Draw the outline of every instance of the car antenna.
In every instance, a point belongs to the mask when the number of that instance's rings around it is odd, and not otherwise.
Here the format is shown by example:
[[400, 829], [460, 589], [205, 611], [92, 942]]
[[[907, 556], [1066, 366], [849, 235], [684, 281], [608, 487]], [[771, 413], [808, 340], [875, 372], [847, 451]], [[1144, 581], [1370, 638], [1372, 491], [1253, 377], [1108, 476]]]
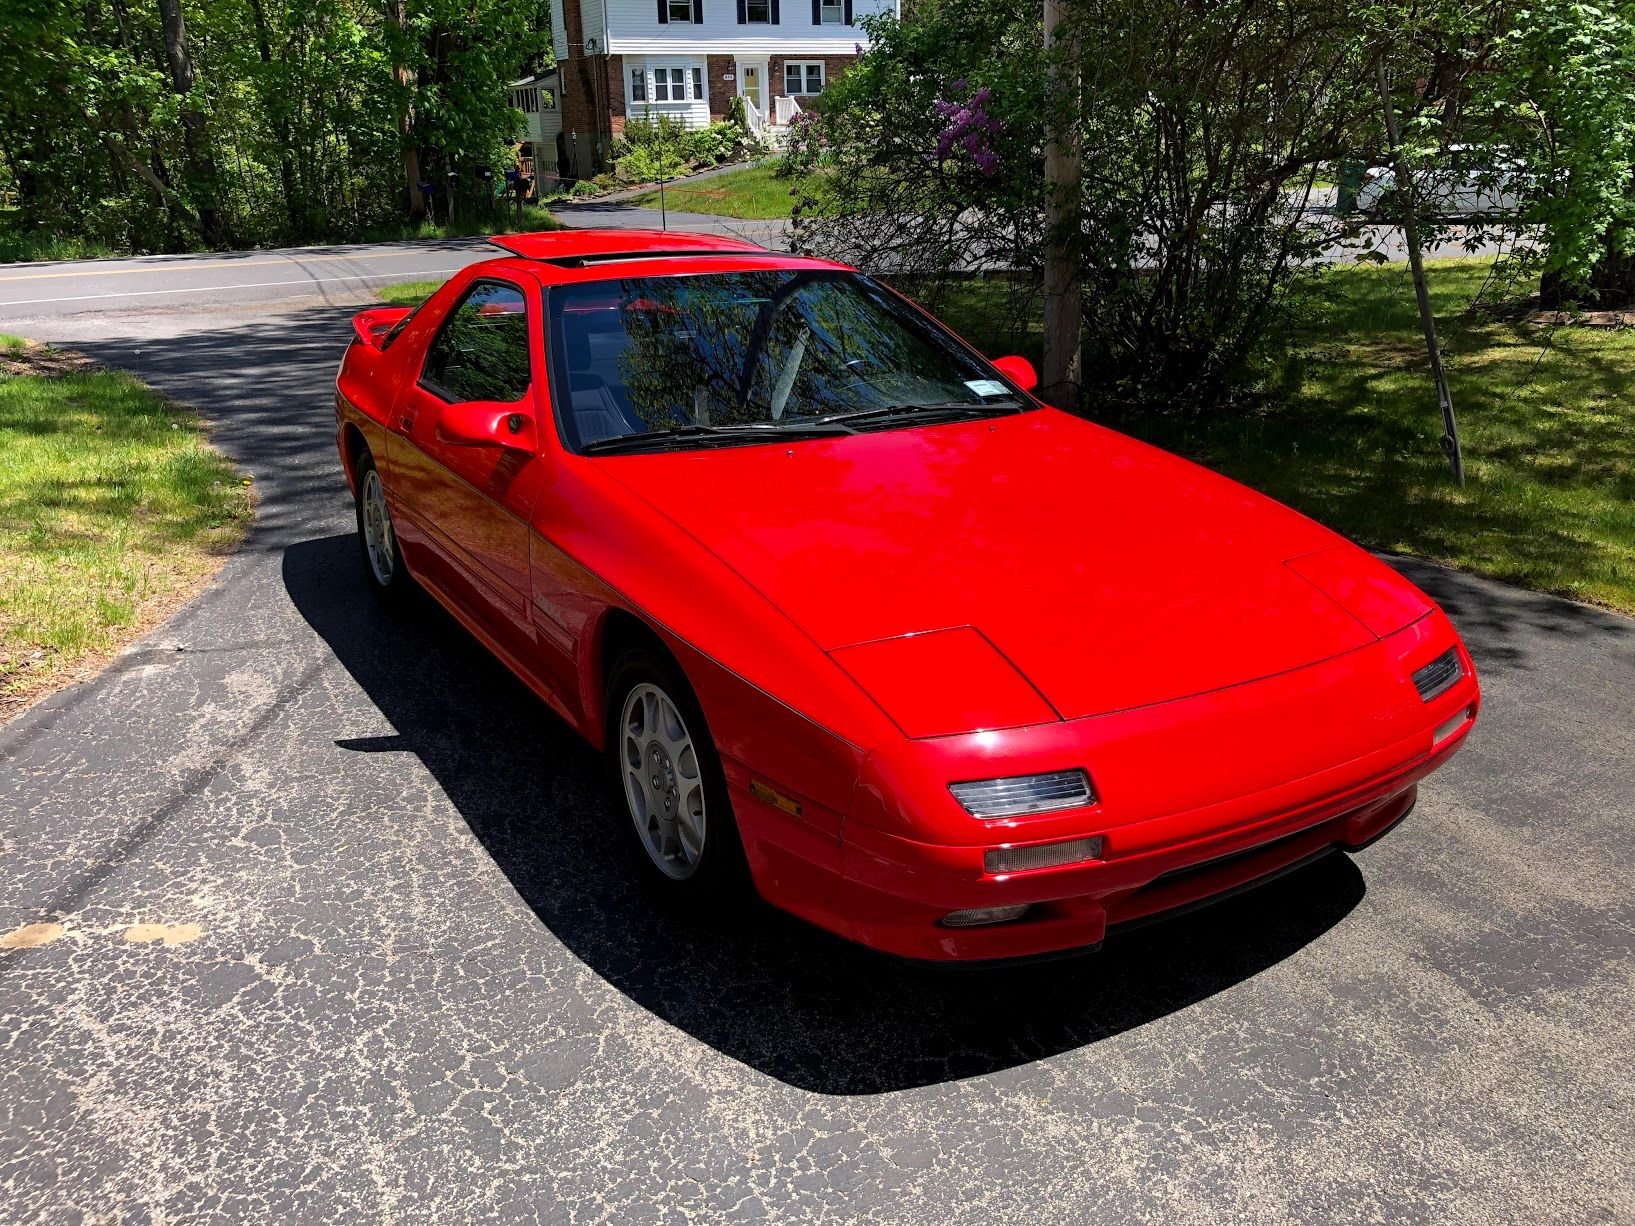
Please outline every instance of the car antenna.
[[659, 195], [661, 210], [661, 231], [667, 231], [667, 212], [665, 194], [665, 158], [666, 154], [664, 117], [661, 113], [657, 121], [658, 126], [659, 164]]

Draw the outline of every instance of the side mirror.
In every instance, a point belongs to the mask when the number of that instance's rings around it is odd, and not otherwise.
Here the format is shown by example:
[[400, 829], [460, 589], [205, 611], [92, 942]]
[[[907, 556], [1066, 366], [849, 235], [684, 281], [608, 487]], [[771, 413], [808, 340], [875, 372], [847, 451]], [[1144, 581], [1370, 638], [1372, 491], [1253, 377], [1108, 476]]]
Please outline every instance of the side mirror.
[[494, 446], [532, 454], [537, 452], [537, 440], [533, 416], [521, 404], [490, 401], [471, 401], [448, 405], [443, 408], [438, 418], [436, 432], [440, 441], [457, 446]]
[[1032, 363], [1022, 356], [1006, 356], [993, 360], [992, 365], [1023, 391], [1031, 393], [1038, 387], [1038, 375]]
[[353, 317], [354, 328], [359, 340], [369, 348], [379, 350], [387, 334], [412, 311], [410, 307], [383, 307], [363, 311]]

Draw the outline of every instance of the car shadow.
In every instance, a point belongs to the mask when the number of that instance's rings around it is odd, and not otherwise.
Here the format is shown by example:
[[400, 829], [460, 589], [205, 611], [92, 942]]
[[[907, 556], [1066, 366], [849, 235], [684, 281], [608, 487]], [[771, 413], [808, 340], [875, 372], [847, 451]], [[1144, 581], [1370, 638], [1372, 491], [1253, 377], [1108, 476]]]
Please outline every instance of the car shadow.
[[352, 751], [415, 753], [541, 923], [582, 961], [637, 1003], [702, 1042], [755, 1069], [804, 1090], [839, 1095], [882, 1093], [984, 1074], [1066, 1052], [1149, 1022], [1230, 988], [1302, 949], [1346, 916], [1366, 893], [1361, 873], [1348, 857], [1339, 854], [1200, 912], [1110, 938], [1100, 954], [987, 970], [926, 968], [873, 955], [755, 902], [713, 920], [679, 913], [646, 892], [598, 757], [430, 599], [419, 597], [394, 615], [381, 612], [362, 581], [355, 539], [349, 534], [304, 541], [284, 551], [282, 573], [289, 598], [395, 729], [395, 735], [336, 741]]

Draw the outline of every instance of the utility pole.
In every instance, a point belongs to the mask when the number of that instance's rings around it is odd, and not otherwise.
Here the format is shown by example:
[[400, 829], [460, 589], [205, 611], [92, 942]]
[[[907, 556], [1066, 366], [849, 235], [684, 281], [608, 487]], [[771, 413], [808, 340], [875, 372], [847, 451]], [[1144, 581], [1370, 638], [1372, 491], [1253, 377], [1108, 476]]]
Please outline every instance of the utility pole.
[[1458, 486], [1466, 484], [1457, 424], [1440, 352], [1418, 236], [1413, 186], [1402, 150], [1399, 127], [1393, 106], [1384, 59], [1377, 64], [1377, 79], [1402, 213], [1402, 227], [1415, 289], [1419, 312], [1444, 425], [1444, 433], [1440, 441]]
[[1081, 167], [1080, 161], [1078, 36], [1070, 24], [1063, 28], [1062, 0], [1043, 0], [1043, 43], [1050, 75], [1050, 126], [1045, 158], [1046, 204], [1046, 233], [1043, 292], [1043, 367], [1040, 392], [1043, 399], [1058, 407], [1074, 411], [1079, 407], [1082, 382], [1081, 348], [1082, 302], [1079, 284]]

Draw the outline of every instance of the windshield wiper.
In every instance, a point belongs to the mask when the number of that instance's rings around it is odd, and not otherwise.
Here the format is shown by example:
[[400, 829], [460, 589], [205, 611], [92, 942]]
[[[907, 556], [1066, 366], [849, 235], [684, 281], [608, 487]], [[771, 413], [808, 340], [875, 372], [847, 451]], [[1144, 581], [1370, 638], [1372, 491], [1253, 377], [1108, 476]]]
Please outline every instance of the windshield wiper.
[[899, 404], [831, 414], [813, 419], [819, 424], [851, 423], [872, 420], [945, 416], [988, 416], [998, 413], [1014, 413], [1024, 411], [1025, 406], [1013, 399], [983, 403], [956, 401], [915, 404]]
[[582, 454], [612, 454], [624, 452], [665, 449], [670, 446], [699, 442], [743, 443], [801, 438], [837, 437], [854, 432], [841, 422], [820, 420], [806, 422], [785, 422], [761, 424], [736, 424], [710, 425], [694, 423], [661, 430], [609, 437], [583, 444], [580, 449]]

